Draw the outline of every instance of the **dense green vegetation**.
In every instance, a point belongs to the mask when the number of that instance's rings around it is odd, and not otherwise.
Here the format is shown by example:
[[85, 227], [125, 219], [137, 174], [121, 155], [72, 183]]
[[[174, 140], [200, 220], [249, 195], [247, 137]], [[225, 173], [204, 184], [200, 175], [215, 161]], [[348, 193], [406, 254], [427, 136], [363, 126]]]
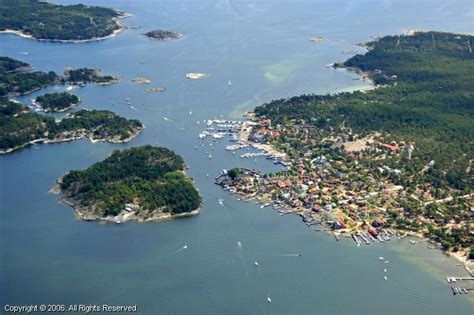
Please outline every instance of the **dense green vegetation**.
[[19, 148], [26, 145], [31, 141], [38, 140], [62, 140], [71, 138], [88, 137], [95, 139], [104, 139], [110, 141], [122, 141], [129, 138], [138, 132], [142, 127], [141, 123], [136, 120], [128, 120], [109, 111], [101, 110], [83, 110], [70, 114], [57, 123], [53, 117], [38, 114], [30, 112], [28, 108], [21, 104], [9, 101], [5, 98], [0, 98], [0, 150], [3, 154], [8, 150]]
[[65, 83], [83, 85], [90, 82], [100, 84], [109, 84], [117, 82], [118, 79], [109, 75], [102, 75], [99, 70], [87, 68], [71, 69], [66, 69], [64, 77], [60, 77], [54, 72], [31, 71], [32, 67], [28, 64], [8, 57], [0, 57], [0, 97], [5, 96], [13, 96], [27, 94], [53, 84], [67, 84]]
[[65, 82], [73, 84], [84, 84], [90, 82], [101, 84], [115, 83], [118, 79], [109, 75], [101, 75], [99, 70], [87, 68], [80, 68], [78, 69], [67, 69], [65, 72], [65, 78], [62, 78], [62, 82]]
[[0, 57], [0, 96], [11, 95], [17, 95], [26, 94], [57, 82], [58, 76], [53, 72], [48, 72], [48, 73], [37, 71], [33, 72], [29, 71], [31, 68], [28, 64], [8, 57]]
[[[474, 36], [434, 32], [417, 33], [413, 36], [388, 36], [368, 44], [369, 53], [354, 56], [344, 63], [335, 65], [355, 68], [368, 73], [375, 83], [388, 86], [365, 92], [346, 93], [335, 95], [305, 95], [274, 101], [256, 108], [255, 113], [262, 118], [271, 118], [274, 125], [281, 124], [285, 126], [297, 121], [321, 131], [337, 130], [358, 137], [378, 131], [383, 132], [383, 140], [411, 141], [416, 142], [412, 160], [404, 165], [407, 172], [413, 175], [414, 179], [428, 182], [438, 187], [448, 186], [469, 192], [473, 187], [473, 172], [469, 166], [474, 157], [474, 149], [472, 139], [474, 139], [474, 82], [472, 78], [474, 71], [474, 55], [471, 48]], [[290, 143], [296, 149], [302, 150], [306, 144], [299, 143], [297, 138], [291, 140], [287, 134], [283, 133], [279, 142]], [[432, 160], [436, 162], [425, 177], [414, 174]]]
[[114, 151], [112, 155], [103, 161], [96, 163], [84, 170], [75, 170], [70, 172], [63, 177], [60, 186], [66, 198], [81, 207], [92, 209], [97, 216], [117, 215], [124, 209], [127, 203], [133, 203], [140, 206], [141, 215], [145, 218], [158, 210], [162, 212], [169, 212], [174, 214], [189, 212], [198, 208], [201, 202], [201, 198], [188, 177], [183, 173], [184, 167], [184, 162], [180, 156], [165, 148], [145, 146], [119, 151]]
[[112, 9], [93, 6], [88, 6], [80, 4], [66, 6], [54, 4], [36, 0], [0, 0], [0, 31], [9, 29], [21, 32], [25, 34], [30, 35], [37, 39], [50, 40], [85, 40], [104, 37], [109, 35], [120, 28], [116, 20], [121, 14]]
[[30, 68], [29, 64], [25, 63], [21, 61], [17, 60], [7, 57], [0, 57], [0, 72], [6, 72], [17, 71], [22, 68], [26, 69]]
[[48, 93], [37, 97], [35, 101], [38, 105], [40, 105], [43, 110], [47, 112], [59, 112], [64, 111], [78, 104], [80, 100], [77, 96], [66, 92], [60, 93]]
[[146, 37], [163, 41], [167, 40], [176, 39], [182, 37], [182, 34], [175, 32], [163, 30], [158, 30], [160, 29], [156, 30], [150, 31], [144, 34]]

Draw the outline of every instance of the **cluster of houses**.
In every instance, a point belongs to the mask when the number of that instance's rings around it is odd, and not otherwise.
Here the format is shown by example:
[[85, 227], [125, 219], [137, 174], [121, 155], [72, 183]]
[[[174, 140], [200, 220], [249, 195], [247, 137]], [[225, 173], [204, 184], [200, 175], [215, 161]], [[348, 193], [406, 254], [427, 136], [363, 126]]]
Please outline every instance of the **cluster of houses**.
[[[425, 227], [431, 224], [437, 225], [439, 218], [427, 216], [421, 211], [414, 213], [403, 207], [403, 202], [409, 199], [419, 203], [422, 208], [435, 198], [433, 193], [434, 189], [430, 184], [414, 187], [405, 187], [391, 180], [391, 176], [403, 176], [402, 170], [384, 165], [382, 161], [387, 157], [400, 157], [401, 153], [406, 152], [410, 161], [415, 143], [373, 141], [362, 152], [346, 152], [347, 159], [334, 158], [330, 155], [320, 154], [315, 156], [311, 141], [317, 131], [294, 122], [292, 126], [283, 128], [279, 126], [273, 127], [269, 119], [263, 119], [254, 125], [248, 140], [260, 143], [266, 143], [272, 139], [278, 139], [281, 133], [299, 139], [300, 146], [300, 154], [286, 162], [290, 165], [289, 170], [275, 175], [265, 175], [256, 170], [242, 169], [238, 177], [221, 179], [218, 183], [228, 190], [252, 198], [256, 198], [267, 204], [271, 204], [282, 213], [293, 212], [299, 214], [308, 225], [324, 222], [331, 228], [343, 232], [363, 231], [373, 237], [377, 237], [383, 229], [393, 225], [395, 218], [405, 220], [409, 225], [415, 222]], [[379, 161], [376, 167], [368, 166], [367, 160]], [[337, 132], [330, 129], [331, 137]]]

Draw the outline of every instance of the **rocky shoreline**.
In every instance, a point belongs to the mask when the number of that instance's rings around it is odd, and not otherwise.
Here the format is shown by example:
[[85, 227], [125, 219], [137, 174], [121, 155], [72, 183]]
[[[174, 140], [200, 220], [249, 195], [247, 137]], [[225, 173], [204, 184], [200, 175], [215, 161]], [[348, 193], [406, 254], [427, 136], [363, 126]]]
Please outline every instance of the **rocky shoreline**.
[[54, 195], [61, 195], [58, 201], [73, 208], [75, 218], [79, 220], [90, 221], [95, 221], [103, 223], [114, 223], [118, 224], [130, 221], [136, 221], [140, 223], [149, 222], [156, 222], [188, 217], [198, 215], [201, 211], [201, 207], [188, 212], [178, 213], [172, 213], [163, 211], [161, 208], [152, 210], [146, 209], [142, 209], [138, 204], [126, 204], [121, 212], [115, 216], [103, 216], [97, 215], [94, 211], [94, 206], [90, 207], [85, 207], [80, 205], [79, 202], [67, 196], [67, 194], [61, 190], [60, 185], [64, 176], [62, 176], [57, 179], [56, 184], [47, 192]]
[[73, 136], [69, 135], [64, 137], [58, 137], [51, 139], [45, 138], [41, 138], [33, 140], [21, 145], [11, 148], [4, 150], [0, 150], [0, 155], [8, 154], [31, 145], [36, 145], [40, 143], [45, 144], [49, 144], [67, 142], [87, 138], [93, 143], [102, 142], [104, 141], [112, 143], [125, 143], [130, 141], [140, 133], [143, 131], [144, 127], [135, 128], [131, 135], [125, 139], [119, 139], [116, 137], [98, 138], [94, 138], [93, 132], [88, 132], [84, 129], [76, 131]]
[[19, 36], [23, 38], [46, 42], [61, 43], [84, 43], [89, 42], [100, 41], [115, 37], [118, 34], [128, 28], [120, 23], [119, 20], [127, 18], [133, 15], [132, 14], [123, 12], [119, 10], [113, 9], [119, 14], [117, 18], [112, 18], [118, 27], [118, 29], [114, 30], [111, 34], [101, 37], [94, 37], [89, 39], [79, 40], [71, 40], [49, 39], [40, 39], [28, 34], [22, 32], [18, 30], [6, 29], [0, 32], [0, 34], [11, 34]]
[[[144, 209], [142, 213], [138, 213], [134, 210], [130, 211], [124, 210], [116, 216], [100, 216], [96, 214], [89, 208], [83, 207], [78, 204], [78, 202], [67, 197], [61, 190], [58, 184], [50, 189], [49, 193], [57, 195], [62, 195], [58, 201], [73, 208], [75, 218], [79, 220], [88, 221], [94, 221], [102, 223], [114, 223], [119, 224], [130, 221], [135, 221], [139, 223], [150, 222], [157, 222], [181, 218], [198, 215], [202, 208], [198, 208], [189, 212], [173, 214], [169, 212], [165, 212], [160, 209], [156, 209], [151, 211]], [[144, 212], [149, 213], [147, 216], [143, 215]], [[59, 183], [61, 178], [58, 178], [58, 183]]]
[[35, 100], [32, 101], [32, 105], [38, 108], [46, 113], [60, 113], [65, 112], [76, 107], [81, 103], [81, 99], [79, 97], [79, 101], [76, 103], [71, 103], [67, 106], [66, 107], [55, 110], [45, 109], [42, 103]]

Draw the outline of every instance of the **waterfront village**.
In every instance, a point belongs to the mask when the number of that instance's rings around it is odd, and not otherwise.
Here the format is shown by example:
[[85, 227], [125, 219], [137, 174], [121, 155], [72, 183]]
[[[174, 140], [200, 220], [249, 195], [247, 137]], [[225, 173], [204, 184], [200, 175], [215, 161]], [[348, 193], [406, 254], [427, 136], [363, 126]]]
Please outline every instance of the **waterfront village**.
[[[326, 150], [327, 154], [314, 154], [311, 149], [306, 149], [301, 156], [290, 155], [292, 151], [281, 149], [281, 144], [272, 140], [279, 137], [282, 130], [287, 134], [294, 133], [303, 142], [311, 137], [311, 131], [294, 125], [292, 130], [278, 126], [272, 127], [270, 119], [244, 121], [208, 120], [206, 124], [206, 130], [199, 134], [200, 139], [210, 138], [215, 142], [229, 135], [231, 143], [225, 149], [235, 154], [237, 150], [253, 147], [261, 151], [238, 154], [242, 158], [253, 158], [263, 156], [284, 167], [283, 171], [272, 174], [262, 174], [259, 170], [244, 168], [235, 168], [222, 171], [214, 182], [230, 192], [239, 195], [239, 200], [255, 200], [262, 208], [272, 206], [280, 215], [295, 214], [301, 216], [306, 225], [319, 227], [315, 231], [327, 231], [332, 233], [338, 241], [341, 236], [352, 237], [357, 246], [386, 242], [395, 237], [399, 239], [410, 236], [409, 242], [414, 245], [428, 239], [434, 240], [436, 245], [428, 243], [427, 247], [447, 249], [442, 235], [455, 235], [459, 240], [453, 255], [464, 263], [467, 270], [472, 274], [472, 267], [468, 258], [468, 248], [462, 248], [463, 243], [469, 244], [468, 236], [472, 236], [471, 221], [462, 216], [454, 216], [446, 225], [444, 222], [443, 205], [451, 205], [455, 202], [468, 210], [461, 213], [469, 217], [474, 211], [472, 203], [472, 194], [455, 197], [434, 189], [430, 184], [412, 186], [395, 179], [402, 175], [403, 169], [395, 168], [390, 161], [403, 155], [406, 159], [410, 160], [416, 144], [401, 141], [385, 143], [377, 133], [363, 139], [348, 138], [335, 131], [327, 134], [323, 140], [331, 140], [331, 150]], [[420, 170], [419, 174], [426, 173], [435, 162], [431, 161]], [[387, 166], [382, 162], [387, 159]], [[375, 164], [368, 160], [380, 162]], [[345, 150], [341, 154], [343, 145]]]

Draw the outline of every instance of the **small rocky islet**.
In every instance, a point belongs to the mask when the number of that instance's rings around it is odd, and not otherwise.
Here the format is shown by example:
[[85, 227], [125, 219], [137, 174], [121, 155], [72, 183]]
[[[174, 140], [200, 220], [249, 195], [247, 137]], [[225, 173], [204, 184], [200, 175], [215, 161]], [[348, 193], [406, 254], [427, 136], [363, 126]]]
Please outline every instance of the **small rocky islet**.
[[161, 41], [165, 41], [177, 39], [182, 38], [183, 34], [176, 32], [158, 29], [144, 33], [143, 35], [148, 38], [157, 40]]

